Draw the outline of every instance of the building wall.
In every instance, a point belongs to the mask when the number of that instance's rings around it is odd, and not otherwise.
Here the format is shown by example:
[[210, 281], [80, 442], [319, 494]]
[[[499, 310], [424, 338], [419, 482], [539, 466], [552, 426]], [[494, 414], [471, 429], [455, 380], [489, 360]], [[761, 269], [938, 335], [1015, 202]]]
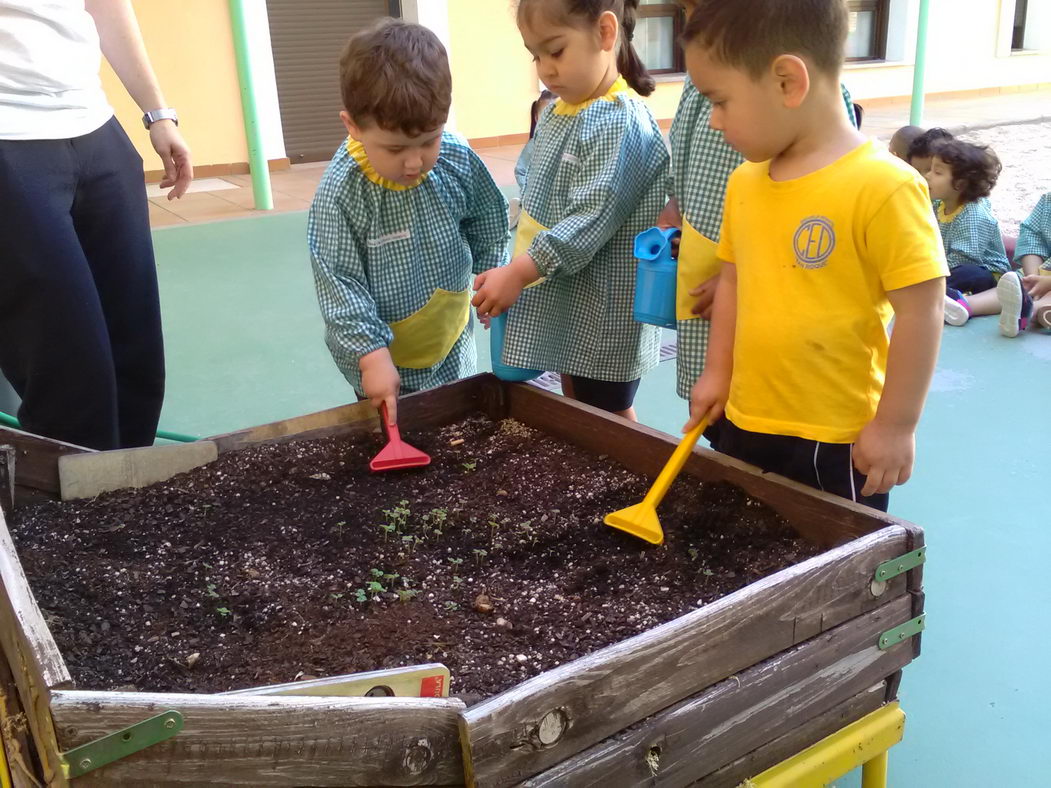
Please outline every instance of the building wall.
[[[168, 102], [180, 111], [183, 131], [199, 168], [245, 166], [247, 155], [228, 4], [219, 0], [181, 0], [177, 3], [133, 0], [149, 53]], [[529, 130], [529, 106], [539, 92], [535, 71], [514, 23], [514, 0], [402, 0], [403, 16], [433, 28], [448, 46], [454, 80], [452, 127], [481, 145], [517, 141]], [[1015, 0], [955, 0], [931, 3], [927, 85], [928, 93], [974, 90], [1051, 83], [1051, 0], [1030, 0], [1031, 33], [1027, 43], [1037, 51], [1010, 53], [1010, 32]], [[844, 80], [860, 101], [911, 94], [918, 0], [892, 0], [887, 63], [848, 66]], [[246, 0], [248, 24], [267, 159], [283, 159], [284, 151], [264, 0]], [[139, 119], [141, 114], [107, 65], [103, 65], [103, 83], [117, 115], [143, 156], [147, 172], [160, 168]], [[681, 79], [668, 79], [647, 100], [657, 118], [666, 122], [673, 116], [681, 91]]]
[[[217, 0], [181, 0], [177, 3], [135, 0], [133, 4], [151, 60], [167, 102], [179, 111], [181, 130], [193, 152], [195, 164], [202, 165], [248, 161], [228, 4]], [[119, 120], [142, 156], [147, 171], [160, 169], [161, 165], [141, 124], [142, 112], [131, 99], [108, 64], [104, 62], [102, 70], [103, 85]]]

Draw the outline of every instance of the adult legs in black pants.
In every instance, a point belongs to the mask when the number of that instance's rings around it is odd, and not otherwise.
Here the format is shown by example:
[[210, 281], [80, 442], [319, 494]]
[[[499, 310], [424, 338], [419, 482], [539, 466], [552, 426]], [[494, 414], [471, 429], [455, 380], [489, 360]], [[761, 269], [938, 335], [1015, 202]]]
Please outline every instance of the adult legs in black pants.
[[18, 416], [26, 430], [92, 448], [105, 449], [153, 444], [163, 396], [164, 367], [158, 293], [141, 159], [114, 118], [95, 132], [69, 140], [0, 141], [0, 368], [23, 400]]

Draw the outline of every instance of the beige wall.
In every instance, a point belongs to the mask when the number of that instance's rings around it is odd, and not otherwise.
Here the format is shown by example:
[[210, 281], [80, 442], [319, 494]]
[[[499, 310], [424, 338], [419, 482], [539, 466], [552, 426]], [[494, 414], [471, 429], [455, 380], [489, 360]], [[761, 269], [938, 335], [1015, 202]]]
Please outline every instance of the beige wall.
[[[530, 56], [524, 47], [514, 19], [513, 4], [507, 0], [449, 0], [450, 59], [454, 82], [454, 103], [457, 131], [470, 139], [487, 138], [528, 133], [529, 128], [529, 108], [539, 91], [537, 78]], [[669, 119], [673, 117], [681, 92], [681, 82], [662, 83], [648, 101], [657, 119]]]
[[[219, 0], [180, 0], [176, 2], [159, 2], [155, 0], [134, 0], [134, 6], [149, 54], [167, 102], [179, 111], [181, 130], [192, 150], [195, 166], [246, 162], [248, 158], [228, 8], [228, 4]], [[104, 61], [102, 71], [103, 85], [118, 118], [141, 154], [147, 171], [160, 169], [161, 165], [141, 124], [142, 111], [135, 105], [109, 66]]]

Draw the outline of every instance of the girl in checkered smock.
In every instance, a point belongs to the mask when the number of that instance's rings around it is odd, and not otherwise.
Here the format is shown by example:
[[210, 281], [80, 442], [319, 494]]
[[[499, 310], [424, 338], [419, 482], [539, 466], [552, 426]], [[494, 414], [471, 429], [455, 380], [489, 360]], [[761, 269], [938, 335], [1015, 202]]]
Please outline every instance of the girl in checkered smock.
[[[729, 176], [745, 159], [725, 141], [723, 134], [709, 125], [712, 109], [711, 101], [699, 93], [687, 76], [684, 82], [683, 92], [670, 132], [673, 184], [671, 198], [660, 218], [660, 225], [681, 227], [682, 233], [678, 255], [676, 312], [678, 332], [677, 351], [677, 394], [688, 401], [692, 386], [703, 371], [708, 339], [710, 313], [720, 266], [715, 254], [721, 224], [726, 186]], [[841, 86], [845, 107], [852, 123], [856, 123], [852, 99], [845, 86]], [[688, 13], [695, 4], [689, 0], [679, 0]]]
[[[1021, 273], [1010, 271], [1002, 274], [995, 288], [972, 295], [957, 294], [957, 299], [946, 298], [955, 301], [964, 313], [959, 324], [965, 323], [970, 316], [1000, 314], [1000, 334], [1014, 338], [1029, 327], [1046, 330], [1051, 328], [1051, 192], [1043, 195], [1029, 217], [1022, 222], [1015, 249], [1014, 261], [1021, 269]], [[946, 306], [947, 321], [951, 309]]]
[[517, 20], [527, 48], [532, 52], [540, 78], [559, 98], [541, 116], [530, 162], [512, 263], [478, 276], [474, 303], [481, 315], [498, 315], [511, 305], [502, 360], [509, 365], [562, 373], [565, 394], [595, 406], [633, 419], [632, 403], [640, 378], [659, 361], [659, 329], [633, 321], [635, 263], [633, 255], [633, 237], [654, 224], [664, 203], [668, 157], [660, 131], [647, 106], [628, 89], [647, 95], [655, 87], [631, 44], [638, 0], [520, 0]]

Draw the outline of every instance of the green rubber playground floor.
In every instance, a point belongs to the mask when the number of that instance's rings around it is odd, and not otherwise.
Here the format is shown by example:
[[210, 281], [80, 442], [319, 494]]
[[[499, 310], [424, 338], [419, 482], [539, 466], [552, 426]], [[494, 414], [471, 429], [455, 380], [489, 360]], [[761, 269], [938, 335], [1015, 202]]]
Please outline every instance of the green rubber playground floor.
[[[939, 367], [920, 432], [916, 473], [910, 483], [892, 495], [891, 512], [924, 526], [930, 550], [925, 575], [928, 619], [921, 658], [907, 669], [900, 694], [908, 719], [904, 742], [891, 750], [890, 783], [895, 788], [986, 788], [990, 786], [1051, 785], [1051, 747], [1047, 747], [1051, 590], [1047, 575], [1051, 551], [1051, 494], [1048, 479], [1051, 457], [1051, 421], [1045, 402], [1051, 364], [1051, 336], [1030, 334], [1011, 341], [999, 337], [995, 318], [982, 318], [962, 328], [947, 328]], [[353, 393], [335, 368], [325, 346], [305, 242], [306, 214], [294, 213], [156, 230], [155, 237], [167, 342], [168, 393], [161, 422], [165, 429], [204, 436], [302, 414], [353, 401]], [[644, 379], [637, 404], [641, 420], [676, 435], [687, 414], [685, 404], [674, 394], [674, 361]], [[837, 783], [842, 787], [859, 784], [853, 775]]]

